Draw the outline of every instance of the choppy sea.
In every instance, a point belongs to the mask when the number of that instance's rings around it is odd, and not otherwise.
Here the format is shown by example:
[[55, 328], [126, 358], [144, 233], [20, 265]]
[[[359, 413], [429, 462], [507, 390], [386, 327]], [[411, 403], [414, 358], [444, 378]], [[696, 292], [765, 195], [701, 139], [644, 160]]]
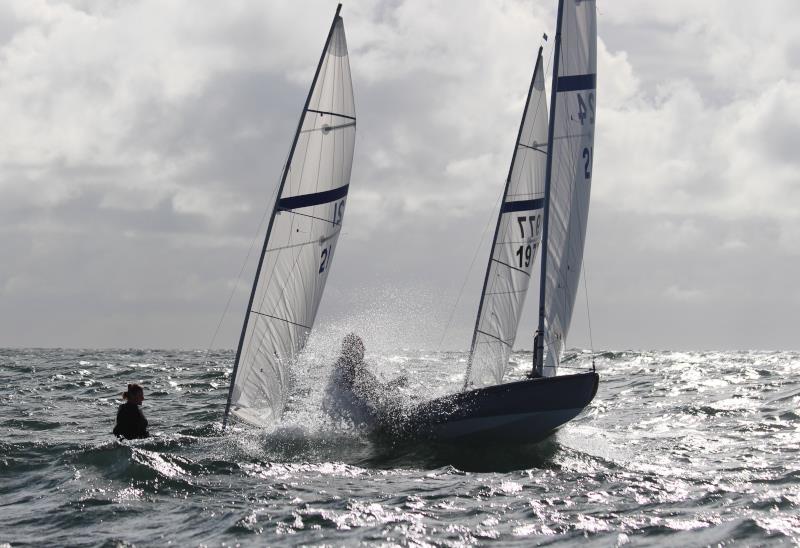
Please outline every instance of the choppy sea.
[[[604, 352], [595, 361], [602, 380], [597, 396], [586, 412], [546, 441], [527, 447], [455, 447], [394, 444], [326, 418], [319, 405], [333, 358], [311, 348], [297, 366], [296, 383], [283, 423], [266, 432], [238, 428], [222, 433], [220, 426], [234, 353], [137, 350], [0, 349], [0, 546], [113, 546], [356, 545], [447, 546], [480, 545], [700, 546], [711, 545], [763, 546], [800, 544], [800, 354], [788, 352]], [[412, 380], [405, 390], [409, 401], [457, 390], [464, 367], [465, 353], [406, 351], [367, 356], [371, 367], [386, 380], [403, 373]], [[150, 422], [151, 439], [120, 443], [111, 436], [119, 394], [130, 381], [145, 386], [144, 412]], [[530, 353], [514, 353], [512, 378], [523, 374], [530, 364]], [[591, 355], [578, 351], [567, 364], [578, 369], [590, 366]]]

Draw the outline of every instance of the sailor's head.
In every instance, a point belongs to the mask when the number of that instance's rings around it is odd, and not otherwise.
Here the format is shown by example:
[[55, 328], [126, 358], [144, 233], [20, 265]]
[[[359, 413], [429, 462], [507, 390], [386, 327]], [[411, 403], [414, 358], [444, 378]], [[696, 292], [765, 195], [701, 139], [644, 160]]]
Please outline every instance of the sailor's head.
[[143, 389], [140, 385], [136, 384], [128, 384], [128, 390], [122, 393], [122, 398], [128, 401], [128, 402], [140, 405], [144, 399], [144, 394]]
[[363, 361], [365, 349], [362, 339], [354, 333], [349, 333], [344, 338], [342, 344], [342, 356], [352, 363], [358, 363]]

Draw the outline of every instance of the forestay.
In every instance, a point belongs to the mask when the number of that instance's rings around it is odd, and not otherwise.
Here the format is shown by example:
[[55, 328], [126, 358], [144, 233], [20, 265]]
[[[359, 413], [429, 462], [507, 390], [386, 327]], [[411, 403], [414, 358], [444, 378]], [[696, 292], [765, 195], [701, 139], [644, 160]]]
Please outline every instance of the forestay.
[[303, 347], [312, 328], [331, 266], [343, 220], [354, 151], [356, 120], [348, 54], [343, 25], [338, 8], [303, 112], [282, 179], [258, 269], [236, 359], [226, 418], [229, 412], [248, 423], [265, 427], [281, 417], [290, 385], [290, 365]]
[[596, 106], [596, 6], [594, 0], [562, 0], [559, 17], [560, 33], [556, 45], [557, 59], [554, 63], [554, 89], [552, 119], [552, 152], [546, 242], [545, 306], [544, 323], [546, 356], [542, 375], [555, 376], [570, 325], [582, 264], [591, 185]]
[[503, 378], [514, 343], [520, 318], [529, 284], [535, 256], [541, 237], [545, 169], [546, 163], [547, 112], [541, 52], [540, 48], [508, 176], [498, 219], [475, 328], [464, 387], [499, 384]]

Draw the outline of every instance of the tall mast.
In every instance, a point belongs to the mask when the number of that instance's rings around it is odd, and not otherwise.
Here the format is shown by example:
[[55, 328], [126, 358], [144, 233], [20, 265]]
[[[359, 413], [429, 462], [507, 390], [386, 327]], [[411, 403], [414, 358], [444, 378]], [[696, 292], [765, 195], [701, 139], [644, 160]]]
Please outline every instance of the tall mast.
[[545, 291], [547, 270], [548, 236], [552, 167], [554, 129], [557, 100], [559, 65], [561, 49], [561, 32], [564, 0], [559, 0], [554, 51], [553, 73], [551, 85], [551, 100], [548, 132], [544, 206], [543, 232], [541, 248], [541, 263], [538, 328], [534, 340], [534, 355], [533, 376], [541, 376], [543, 371], [544, 343], [545, 333], [544, 329], [545, 309]]
[[225, 429], [230, 410], [235, 382], [249, 319], [263, 263], [278, 207], [295, 150], [310, 102], [336, 25], [338, 21], [342, 3], [338, 5], [330, 28], [304, 105], [281, 178], [266, 233], [247, 307], [235, 359], [223, 421], [223, 430]]
[[524, 108], [506, 181], [500, 209], [498, 216], [491, 247], [478, 310], [475, 327], [473, 334], [464, 385], [463, 389], [466, 390], [471, 373], [473, 356], [485, 298], [485, 294], [487, 286], [498, 235], [503, 214], [503, 207], [506, 201], [512, 176], [525, 122], [530, 105], [530, 101], [534, 87], [537, 74], [541, 67], [543, 46], [540, 46]]

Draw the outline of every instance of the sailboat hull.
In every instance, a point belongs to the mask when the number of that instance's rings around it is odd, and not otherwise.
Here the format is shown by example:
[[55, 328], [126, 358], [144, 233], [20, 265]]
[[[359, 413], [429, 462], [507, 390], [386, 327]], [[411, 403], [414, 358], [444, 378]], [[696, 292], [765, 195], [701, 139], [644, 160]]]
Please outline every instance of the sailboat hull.
[[408, 417], [408, 431], [414, 438], [425, 438], [439, 441], [461, 443], [481, 443], [485, 442], [519, 444], [539, 442], [553, 433], [560, 427], [580, 414], [595, 396], [600, 379], [596, 372], [527, 380], [481, 388], [432, 400], [421, 405], [413, 410]]

